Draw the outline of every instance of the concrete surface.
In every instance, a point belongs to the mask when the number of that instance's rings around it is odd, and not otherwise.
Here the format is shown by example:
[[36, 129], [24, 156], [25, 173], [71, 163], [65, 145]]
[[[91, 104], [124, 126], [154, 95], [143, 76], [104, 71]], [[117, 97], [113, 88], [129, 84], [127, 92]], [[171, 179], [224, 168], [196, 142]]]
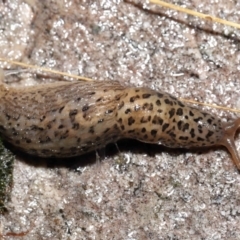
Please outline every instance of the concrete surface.
[[[8, 214], [0, 217], [0, 232], [5, 235], [10, 232], [21, 233], [30, 230], [20, 239], [64, 239], [113, 239], [117, 240], [162, 239], [212, 239], [240, 239], [240, 175], [233, 163], [229, 154], [224, 148], [215, 148], [204, 151], [173, 150], [158, 146], [153, 146], [132, 141], [120, 141], [120, 155], [113, 144], [106, 148], [106, 157], [100, 164], [95, 162], [95, 153], [72, 160], [57, 161], [49, 160], [44, 161], [33, 157], [27, 158], [18, 153], [14, 171], [14, 183], [11, 200], [8, 204]], [[100, 81], [108, 79], [115, 80], [127, 85], [147, 86], [157, 90], [162, 90], [179, 97], [236, 108], [240, 108], [239, 60], [240, 31], [220, 24], [206, 22], [200, 19], [160, 7], [150, 5], [143, 1], [125, 2], [121, 0], [100, 0], [96, 1], [58, 0], [47, 1], [25, 0], [0, 1], [0, 57], [11, 59], [81, 75]], [[183, 0], [174, 2], [186, 7], [240, 23], [240, 2], [226, 0]], [[7, 79], [17, 78], [26, 86], [51, 80], [53, 76], [48, 74], [22, 73]], [[236, 117], [236, 114], [211, 108], [204, 108], [226, 120]], [[1, 68], [10, 68], [9, 64], [1, 63]], [[240, 149], [239, 137], [235, 142]], [[17, 239], [13, 235], [4, 239]]]

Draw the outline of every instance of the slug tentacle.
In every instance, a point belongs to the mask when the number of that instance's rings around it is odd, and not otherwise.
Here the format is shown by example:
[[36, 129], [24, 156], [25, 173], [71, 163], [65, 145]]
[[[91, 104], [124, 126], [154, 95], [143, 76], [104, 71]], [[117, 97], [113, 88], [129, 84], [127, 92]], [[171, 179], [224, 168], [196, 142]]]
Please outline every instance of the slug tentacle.
[[222, 137], [217, 144], [220, 145], [225, 146], [231, 154], [233, 162], [234, 162], [238, 169], [239, 171], [240, 169], [240, 158], [239, 154], [235, 145], [234, 138], [237, 131], [240, 126], [240, 119], [236, 119], [235, 121], [226, 123], [223, 123], [223, 135]]

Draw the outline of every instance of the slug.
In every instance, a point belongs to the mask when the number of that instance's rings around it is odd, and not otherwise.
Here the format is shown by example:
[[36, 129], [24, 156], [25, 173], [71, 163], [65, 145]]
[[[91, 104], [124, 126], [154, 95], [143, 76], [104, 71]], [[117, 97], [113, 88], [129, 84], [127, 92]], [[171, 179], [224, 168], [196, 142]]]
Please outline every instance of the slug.
[[166, 93], [154, 91], [148, 88], [125, 87], [115, 81], [100, 81], [84, 82], [78, 81], [76, 82], [59, 82], [31, 87], [17, 88], [10, 87], [3, 83], [0, 84], [0, 133], [5, 140], [21, 150], [29, 154], [47, 158], [48, 157], [62, 158], [80, 155], [103, 147], [109, 143], [115, 142], [122, 138], [129, 138], [152, 144], [161, 144], [173, 148], [182, 148], [205, 147], [220, 145], [225, 146], [231, 154], [234, 162], [240, 171], [240, 158], [235, 147], [234, 136], [240, 124], [240, 118], [228, 123], [222, 123], [220, 119], [210, 114], [184, 104], [176, 98]]

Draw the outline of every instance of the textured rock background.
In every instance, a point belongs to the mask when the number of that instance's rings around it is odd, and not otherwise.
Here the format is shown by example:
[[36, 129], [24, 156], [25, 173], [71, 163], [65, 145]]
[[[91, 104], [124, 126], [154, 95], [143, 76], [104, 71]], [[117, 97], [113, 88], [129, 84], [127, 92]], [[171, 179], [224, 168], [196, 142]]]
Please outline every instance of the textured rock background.
[[[133, 141], [120, 141], [119, 146], [122, 156], [117, 151], [114, 145], [107, 146], [105, 159], [99, 164], [94, 163], [95, 153], [74, 160], [62, 161], [42, 160], [32, 157], [28, 158], [19, 155], [14, 168], [14, 184], [11, 200], [8, 205], [9, 213], [0, 217], [2, 234], [32, 230], [21, 239], [138, 239], [240, 239], [240, 175], [231, 161], [230, 156], [224, 148], [217, 148], [206, 151], [195, 151], [177, 150], [143, 144]], [[43, 1], [29, 0], [0, 1], [0, 57], [11, 59], [81, 75], [103, 81], [107, 79], [119, 81], [126, 85], [145, 86], [168, 92], [176, 96], [240, 109], [239, 59], [240, 31], [220, 24], [206, 22], [200, 19], [167, 9], [137, 1], [133, 4], [119, 0], [112, 1], [62, 0]], [[181, 4], [189, 8], [240, 23], [240, 5], [237, 1], [221, 0], [182, 0]], [[49, 81], [49, 75], [41, 76], [31, 73], [23, 73], [13, 77], [21, 79], [20, 84], [29, 85]], [[237, 116], [231, 113], [208, 108], [213, 113], [226, 120]], [[10, 68], [7, 64], [1, 63], [1, 68]], [[17, 239], [9, 236], [5, 239]], [[240, 144], [237, 140], [238, 149]]]

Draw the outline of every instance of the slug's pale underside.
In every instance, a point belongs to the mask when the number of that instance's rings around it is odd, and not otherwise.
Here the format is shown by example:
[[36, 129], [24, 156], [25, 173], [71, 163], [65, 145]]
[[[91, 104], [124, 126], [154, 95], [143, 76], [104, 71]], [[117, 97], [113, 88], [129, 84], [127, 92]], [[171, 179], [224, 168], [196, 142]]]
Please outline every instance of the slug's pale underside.
[[19, 88], [12, 88], [4, 84], [0, 84], [0, 133], [4, 139], [24, 152], [42, 157], [53, 157], [60, 158], [76, 156], [101, 148], [109, 143], [117, 141], [122, 138], [132, 138], [146, 143], [161, 144], [173, 148], [181, 148], [204, 147], [218, 145], [223, 145], [229, 150], [236, 165], [240, 171], [240, 159], [234, 143], [234, 135], [240, 124], [240, 118], [229, 123], [223, 123], [217, 118], [208, 113], [204, 112], [192, 107], [187, 106], [171, 95], [146, 88], [125, 87], [114, 81], [97, 82], [99, 81], [85, 82], [77, 82], [60, 82], [31, 87]]

